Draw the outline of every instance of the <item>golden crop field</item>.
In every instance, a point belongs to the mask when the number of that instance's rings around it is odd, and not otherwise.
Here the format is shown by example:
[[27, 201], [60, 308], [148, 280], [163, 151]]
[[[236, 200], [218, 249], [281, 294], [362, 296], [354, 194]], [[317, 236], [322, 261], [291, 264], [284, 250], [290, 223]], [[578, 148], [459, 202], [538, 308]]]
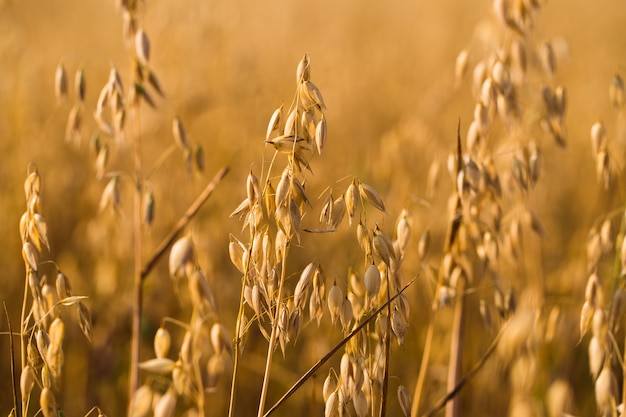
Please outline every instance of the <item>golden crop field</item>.
[[128, 415], [132, 417], [289, 415], [318, 416], [621, 416], [626, 398], [626, 207], [626, 119], [624, 81], [626, 74], [626, 6], [618, 0], [369, 1], [154, 1], [0, 0], [0, 237], [0, 295], [5, 307], [0, 322], [0, 414], [18, 416]]

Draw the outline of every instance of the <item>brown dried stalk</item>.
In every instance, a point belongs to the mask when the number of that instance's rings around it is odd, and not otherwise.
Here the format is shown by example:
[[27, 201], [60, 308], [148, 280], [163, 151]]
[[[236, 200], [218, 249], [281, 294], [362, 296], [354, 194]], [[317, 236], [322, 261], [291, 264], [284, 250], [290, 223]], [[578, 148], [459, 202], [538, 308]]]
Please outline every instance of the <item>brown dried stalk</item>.
[[442, 399], [437, 402], [429, 412], [424, 415], [426, 417], [432, 417], [444, 407], [451, 399], [455, 398], [460, 391], [465, 385], [484, 365], [495, 349], [502, 335], [506, 329], [509, 322], [508, 321], [503, 324], [498, 333], [490, 345], [481, 358], [471, 370], [462, 378], [458, 382]]
[[[277, 303], [271, 334], [268, 346], [268, 350], [265, 369], [260, 401], [258, 411], [258, 417], [262, 417], [264, 412], [265, 405], [269, 383], [270, 374], [272, 361], [277, 339], [277, 333], [280, 311], [280, 303]], [[286, 242], [284, 249], [284, 254], [282, 260], [281, 273], [278, 291], [277, 300], [282, 300], [284, 286], [286, 273], [286, 268], [287, 252], [289, 248], [289, 241]]]
[[9, 337], [10, 357], [10, 364], [12, 384], [12, 388], [14, 409], [15, 415], [19, 417], [22, 415], [20, 410], [18, 407], [17, 386], [15, 370], [15, 365], [14, 361], [15, 355], [13, 337], [13, 333], [5, 301], [3, 305], [7, 321]]
[[178, 237], [182, 231], [196, 214], [205, 202], [212, 194], [216, 187], [229, 172], [230, 167], [224, 167], [219, 170], [201, 193], [189, 207], [182, 217], [178, 221], [170, 233], [159, 245], [153, 254], [143, 267], [141, 271], [141, 276], [144, 280], [152, 270], [156, 264]]

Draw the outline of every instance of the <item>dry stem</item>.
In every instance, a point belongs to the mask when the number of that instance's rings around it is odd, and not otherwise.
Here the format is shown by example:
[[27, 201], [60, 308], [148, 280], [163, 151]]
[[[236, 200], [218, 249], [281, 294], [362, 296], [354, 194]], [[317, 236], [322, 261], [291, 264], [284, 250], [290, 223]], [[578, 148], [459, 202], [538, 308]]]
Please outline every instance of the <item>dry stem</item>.
[[[461, 377], [462, 361], [462, 353], [464, 329], [464, 307], [465, 303], [464, 284], [462, 279], [460, 283], [461, 288], [457, 288], [458, 294], [456, 299], [455, 308], [452, 331], [451, 350], [448, 371], [448, 380], [447, 385], [448, 391], [452, 391], [457, 385]], [[446, 417], [458, 417], [460, 409], [460, 398], [458, 395], [453, 397], [446, 407]]]
[[262, 417], [264, 412], [265, 404], [269, 385], [269, 381], [271, 370], [271, 365], [277, 337], [277, 332], [281, 307], [280, 300], [282, 300], [286, 271], [286, 263], [289, 247], [289, 241], [287, 241], [284, 248], [282, 260], [280, 281], [279, 284], [277, 298], [276, 310], [272, 324], [272, 329], [269, 343], [263, 382], [261, 394], [258, 411], [258, 417]]

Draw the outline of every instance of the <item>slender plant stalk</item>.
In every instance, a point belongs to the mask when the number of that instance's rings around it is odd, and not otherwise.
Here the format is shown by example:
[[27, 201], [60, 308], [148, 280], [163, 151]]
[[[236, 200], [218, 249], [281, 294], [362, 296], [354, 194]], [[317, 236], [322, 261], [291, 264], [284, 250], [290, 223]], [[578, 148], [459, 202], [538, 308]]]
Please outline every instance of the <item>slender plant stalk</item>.
[[426, 372], [430, 355], [434, 330], [434, 317], [432, 317], [428, 327], [421, 363], [416, 386], [414, 393], [412, 402], [411, 417], [417, 417], [419, 414], [419, 408], [425, 380]]
[[10, 367], [11, 371], [13, 402], [15, 415], [18, 417], [21, 417], [21, 411], [18, 406], [17, 385], [16, 378], [14, 357], [15, 357], [13, 334], [12, 327], [10, 322], [7, 308], [5, 302], [3, 302], [3, 305], [7, 322], [9, 337], [10, 359]]
[[[139, 104], [134, 107], [135, 134], [133, 138], [133, 148], [135, 172], [135, 185], [133, 214], [134, 246], [134, 285], [133, 300], [130, 371], [129, 384], [129, 405], [132, 401], [133, 393], [137, 390], [139, 383], [139, 368], [141, 339], [140, 341], [143, 298], [142, 259], [142, 229], [141, 206], [143, 182], [141, 147], [141, 138], [140, 125]], [[130, 417], [131, 407], [129, 407], [129, 417]]]
[[[462, 363], [462, 353], [464, 330], [465, 302], [464, 283], [462, 278], [459, 284], [462, 288], [457, 288], [457, 295], [456, 299], [452, 330], [451, 350], [448, 371], [448, 376], [447, 387], [448, 391], [452, 391], [458, 384], [461, 377]], [[460, 398], [457, 394], [446, 404], [446, 417], [458, 417], [460, 410]]]
[[458, 382], [442, 399], [437, 402], [429, 412], [424, 415], [424, 417], [432, 417], [444, 407], [451, 399], [456, 397], [460, 391], [465, 385], [484, 365], [488, 359], [494, 352], [501, 337], [508, 325], [509, 321], [506, 321], [501, 327], [498, 333], [490, 345], [481, 358], [471, 370], [461, 379]]
[[234, 342], [234, 348], [233, 371], [231, 383], [229, 406], [229, 417], [233, 417], [234, 415], [235, 400], [240, 354], [239, 345], [240, 347], [241, 323], [244, 312], [245, 289], [249, 271], [252, 248], [252, 244], [249, 245], [247, 261], [245, 267], [245, 273], [242, 277], [242, 283], [240, 296], [239, 307], [236, 324], [236, 332]]
[[258, 413], [258, 417], [263, 417], [265, 405], [268, 389], [271, 370], [271, 366], [277, 338], [277, 331], [281, 308], [280, 301], [283, 295], [283, 291], [286, 273], [286, 261], [290, 244], [287, 240], [283, 253], [280, 280], [278, 290], [276, 310], [274, 317], [270, 339], [269, 343], [263, 382], [259, 404]]
[[[417, 417], [419, 413], [419, 408], [431, 349], [434, 330], [434, 317], [438, 307], [438, 300], [436, 296], [437, 292], [441, 286], [444, 278], [441, 267], [438, 274], [438, 280], [432, 307], [433, 314], [428, 329], [417, 384], [414, 393], [411, 414], [412, 417]], [[456, 194], [455, 208], [449, 223], [444, 244], [444, 253], [449, 253], [453, 247], [457, 237], [458, 231], [461, 225], [462, 217], [462, 201], [458, 194]], [[457, 126], [457, 178], [464, 164], [463, 163], [460, 130], [460, 119]], [[462, 294], [464, 291], [456, 292]], [[453, 339], [458, 335], [453, 335]], [[460, 295], [459, 299], [464, 296]], [[457, 358], [459, 362], [461, 358]], [[461, 322], [461, 329], [463, 323]]]
[[382, 391], [379, 417], [385, 417], [386, 415], [389, 375], [390, 348], [392, 311], [391, 313], [390, 280], [390, 270], [387, 266], [386, 280], [387, 278], [387, 309], [389, 324], [385, 337], [385, 363], [384, 367]]
[[215, 175], [202, 192], [191, 205], [177, 223], [174, 228], [170, 233], [159, 245], [153, 254], [143, 267], [141, 274], [142, 280], [145, 279], [155, 266], [158, 261], [175, 241], [182, 231], [187, 225], [206, 201], [212, 194], [216, 187], [222, 180], [226, 176], [229, 171], [229, 167], [222, 167]]

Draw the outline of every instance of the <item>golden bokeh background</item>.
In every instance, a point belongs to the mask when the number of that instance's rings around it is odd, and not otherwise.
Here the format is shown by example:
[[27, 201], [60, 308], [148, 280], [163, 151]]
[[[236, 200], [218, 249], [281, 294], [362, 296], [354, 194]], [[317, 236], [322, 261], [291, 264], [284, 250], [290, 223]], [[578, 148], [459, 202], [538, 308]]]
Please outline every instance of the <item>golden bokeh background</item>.
[[[230, 166], [231, 172], [190, 225], [202, 265], [217, 296], [223, 322], [233, 333], [241, 279], [228, 258], [228, 234], [243, 235], [240, 221], [227, 217], [245, 196], [245, 178], [251, 170], [259, 174], [270, 153], [263, 145], [267, 123], [275, 107], [292, 101], [296, 65], [305, 52], [311, 57], [312, 77], [327, 101], [328, 141], [322, 157], [313, 157], [310, 196], [316, 199], [329, 184], [341, 192], [347, 185], [345, 177], [355, 176], [378, 189], [390, 214], [376, 219], [391, 234], [401, 210], [408, 207], [414, 218], [410, 253], [416, 251], [419, 236], [428, 228], [434, 236], [429, 262], [437, 268], [447, 219], [446, 204], [452, 185], [444, 167], [447, 156], [454, 149], [459, 119], [463, 135], [474, 115], [469, 76], [456, 90], [453, 63], [463, 47], [478, 55], [498, 32], [490, 1], [341, 1], [295, 2], [274, 0], [148, 1], [142, 5], [141, 23], [149, 36], [152, 48], [151, 65], [166, 92], [154, 111], [144, 105], [141, 117], [146, 172], [172, 143], [171, 119], [180, 115], [191, 140], [204, 146], [206, 172], [187, 175], [182, 155], [176, 151], [148, 178], [157, 199], [156, 223], [145, 238], [147, 257], [221, 166]], [[122, 193], [122, 212], [118, 219], [97, 210], [105, 180], [96, 180], [90, 137], [97, 127], [86, 114], [80, 144], [66, 144], [64, 137], [70, 102], [57, 103], [54, 94], [54, 72], [62, 61], [73, 85], [74, 72], [83, 67], [87, 84], [86, 104], [91, 113], [112, 65], [128, 78], [130, 64], [122, 33], [122, 19], [114, 1], [0, 0], [0, 237], [0, 291], [14, 329], [18, 328], [24, 278], [18, 222], [26, 206], [22, 187], [29, 163], [36, 164], [43, 179], [42, 212], [47, 221], [51, 250], [43, 257], [54, 260], [71, 280], [75, 293], [88, 295], [94, 319], [94, 343], [89, 346], [76, 327], [68, 324], [62, 394], [57, 397], [67, 416], [81, 416], [96, 404], [110, 417], [126, 411], [132, 277], [132, 194], [128, 180]], [[618, 0], [566, 1], [551, 0], [539, 12], [531, 36], [535, 42], [552, 41], [561, 46], [556, 77], [568, 92], [568, 146], [562, 150], [548, 136], [535, 138], [543, 150], [544, 171], [536, 188], [529, 193], [527, 203], [541, 219], [548, 238], [526, 240], [528, 277], [516, 278], [516, 291], [537, 278], [546, 284], [546, 305], [561, 307], [560, 337], [544, 354], [535, 400], [538, 404], [551, 378], [564, 378], [572, 385], [578, 416], [595, 414], [593, 382], [588, 372], [586, 342], [578, 343], [578, 318], [586, 281], [585, 248], [588, 231], [599, 218], [624, 205], [624, 114], [616, 115], [607, 96], [612, 77], [626, 74], [626, 6]], [[432, 287], [421, 274], [408, 292], [413, 308], [405, 348], [394, 345], [391, 358], [391, 393], [401, 384], [414, 388], [421, 357], [432, 295]], [[320, 259], [330, 280], [345, 280], [349, 266], [360, 267], [362, 254], [346, 224], [334, 236], [304, 236], [301, 249], [294, 250], [293, 273], [311, 260]], [[342, 338], [339, 331], [309, 326], [284, 358], [276, 354], [269, 403], [278, 398], [312, 363]], [[504, 415], [511, 398], [502, 366], [491, 362], [462, 392], [463, 415]], [[146, 281], [143, 358], [151, 357], [151, 340], [163, 316], [186, 317], [167, 272], [165, 260]], [[266, 345], [257, 333], [251, 335], [244, 357], [237, 415], [251, 415], [256, 409]], [[434, 350], [423, 403], [425, 410], [444, 394], [451, 314], [437, 318]], [[614, 185], [606, 192], [597, 184], [588, 131], [597, 119], [604, 120], [614, 152]], [[492, 338], [481, 326], [477, 297], [470, 299], [464, 370], [470, 370]], [[323, 415], [320, 389], [328, 367], [286, 404], [284, 412]], [[8, 336], [0, 337], [0, 413], [7, 416], [12, 406]], [[442, 162], [440, 186], [428, 205], [424, 204], [427, 172], [433, 160]], [[209, 397], [209, 415], [226, 415], [229, 386], [226, 380]], [[112, 164], [129, 179], [133, 160], [121, 154], [112, 156]], [[403, 269], [404, 282], [420, 273], [417, 256], [409, 254]], [[528, 87], [539, 91], [544, 80], [529, 75]], [[313, 223], [323, 200], [315, 200], [309, 220]], [[401, 415], [396, 400], [391, 398], [389, 415]], [[6, 319], [1, 319], [0, 331], [7, 332]], [[513, 149], [499, 148], [503, 158]], [[172, 335], [178, 344], [183, 333]]]

